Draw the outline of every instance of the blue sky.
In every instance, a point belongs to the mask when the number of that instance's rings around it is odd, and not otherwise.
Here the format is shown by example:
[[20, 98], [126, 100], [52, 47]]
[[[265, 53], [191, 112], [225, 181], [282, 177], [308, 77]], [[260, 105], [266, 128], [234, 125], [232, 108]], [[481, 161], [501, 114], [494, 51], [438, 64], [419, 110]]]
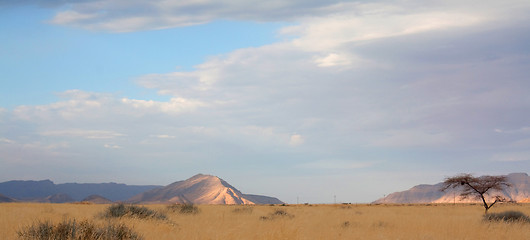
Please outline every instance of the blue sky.
[[15, 179], [50, 179], [56, 182], [121, 182], [131, 184], [166, 184], [202, 173], [217, 175], [247, 193], [271, 195], [288, 202], [332, 202], [334, 194], [342, 202], [369, 202], [391, 192], [403, 190], [420, 183], [436, 183], [448, 176], [463, 172], [479, 174], [505, 174], [530, 170], [530, 45], [530, 4], [526, 1], [391, 1], [127, 1], [123, 0], [49, 1], [0, 1], [0, 166], [0, 182]]
[[[12, 107], [22, 104], [50, 103], [56, 99], [53, 94], [71, 89], [82, 89], [86, 91], [118, 92], [131, 97], [144, 97], [162, 99], [155, 92], [140, 88], [134, 82], [135, 77], [147, 73], [172, 71], [177, 69], [188, 70], [204, 61], [209, 56], [223, 54], [242, 47], [260, 46], [276, 40], [275, 29], [281, 26], [281, 23], [252, 23], [220, 20], [206, 24], [160, 30], [122, 33], [113, 33], [88, 31], [48, 24], [56, 10], [34, 6], [18, 6], [2, 9], [1, 21], [3, 49], [6, 53], [2, 59], [2, 79], [10, 79], [5, 83], [12, 84], [2, 89], [2, 95], [7, 97], [5, 106]], [[29, 98], [14, 91], [16, 89], [23, 91], [34, 97]]]

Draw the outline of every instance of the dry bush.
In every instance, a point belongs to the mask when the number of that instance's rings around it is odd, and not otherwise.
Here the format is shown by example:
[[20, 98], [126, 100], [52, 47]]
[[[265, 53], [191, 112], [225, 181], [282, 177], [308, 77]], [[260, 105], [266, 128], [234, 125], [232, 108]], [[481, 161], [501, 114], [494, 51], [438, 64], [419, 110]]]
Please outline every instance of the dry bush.
[[164, 219], [168, 218], [164, 214], [147, 208], [143, 206], [130, 205], [120, 204], [113, 204], [106, 209], [101, 215], [104, 218], [115, 218], [128, 217], [144, 219], [150, 219], [148, 218], [157, 219]]
[[27, 240], [87, 240], [138, 240], [143, 238], [123, 224], [117, 224], [109, 222], [103, 226], [99, 226], [86, 220], [79, 222], [75, 220], [64, 220], [56, 224], [54, 224], [49, 221], [43, 221], [35, 223], [17, 232], [20, 239]]
[[275, 211], [271, 213], [267, 216], [262, 216], [261, 215], [260, 220], [272, 220], [280, 218], [294, 218], [294, 215], [290, 214], [286, 211], [282, 209], [275, 209]]
[[527, 216], [523, 213], [519, 211], [504, 211], [506, 212], [484, 214], [484, 220], [487, 221], [495, 221], [514, 222], [523, 222], [530, 223], [530, 217]]
[[198, 207], [192, 204], [173, 204], [168, 206], [167, 205], [167, 210], [169, 210], [171, 212], [177, 212], [183, 214], [198, 214], [200, 211]]
[[240, 207], [233, 209], [232, 213], [233, 212], [239, 214], [251, 214], [253, 212], [253, 208], [251, 207], [246, 206], [244, 207]]

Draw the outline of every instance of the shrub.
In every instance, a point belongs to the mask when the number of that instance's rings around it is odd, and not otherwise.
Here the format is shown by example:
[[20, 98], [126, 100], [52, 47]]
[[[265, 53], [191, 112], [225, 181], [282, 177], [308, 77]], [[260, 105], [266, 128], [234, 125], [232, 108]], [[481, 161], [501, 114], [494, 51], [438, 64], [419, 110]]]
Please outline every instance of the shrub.
[[98, 226], [93, 223], [86, 220], [79, 222], [75, 220], [63, 220], [63, 221], [55, 225], [48, 221], [39, 222], [29, 226], [24, 229], [17, 232], [18, 236], [22, 239], [27, 240], [33, 240], [35, 239], [44, 240], [58, 239], [65, 240], [123, 240], [127, 239], [136, 240], [142, 239], [142, 237], [123, 224], [115, 224], [110, 222], [103, 226]]
[[515, 222], [519, 222], [517, 221], [530, 223], [530, 217], [526, 216], [524, 213], [517, 211], [504, 211], [506, 212], [494, 213], [489, 213], [484, 215], [484, 220], [487, 221], [496, 221]]
[[284, 210], [280, 209], [276, 209], [272, 214], [272, 215], [277, 216], [288, 216], [289, 214]]
[[377, 227], [382, 228], [387, 227], [390, 225], [386, 222], [382, 221], [378, 221], [373, 223], [372, 222], [372, 227], [376, 227], [377, 229]]
[[276, 209], [275, 211], [267, 216], [262, 216], [261, 215], [260, 220], [274, 220], [274, 219], [287, 217], [288, 218], [294, 218], [294, 215], [288, 213], [284, 210], [280, 209]]
[[182, 214], [198, 214], [200, 211], [198, 207], [192, 204], [175, 204], [167, 206], [167, 209], [172, 212], [178, 212]]
[[107, 218], [113, 218], [130, 217], [144, 219], [149, 218], [162, 219], [166, 219], [166, 216], [163, 214], [147, 208], [143, 206], [130, 205], [118, 204], [110, 205], [104, 213], [103, 211], [102, 217]]
[[341, 225], [343, 228], [346, 228], [350, 226], [350, 222], [348, 221], [343, 222]]
[[234, 213], [243, 214], [243, 213], [250, 214], [253, 212], [253, 208], [251, 207], [241, 207], [233, 209], [233, 211]]

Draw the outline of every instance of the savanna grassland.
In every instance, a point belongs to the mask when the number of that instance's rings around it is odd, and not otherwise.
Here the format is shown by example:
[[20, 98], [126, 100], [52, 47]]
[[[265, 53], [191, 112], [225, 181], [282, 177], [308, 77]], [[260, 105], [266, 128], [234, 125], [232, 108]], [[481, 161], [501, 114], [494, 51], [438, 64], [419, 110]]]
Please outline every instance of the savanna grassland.
[[[0, 208], [0, 239], [19, 239], [17, 233], [31, 225], [44, 221], [55, 223], [68, 220], [82, 221], [86, 220], [102, 226], [111, 222], [125, 225], [145, 239], [522, 239], [530, 239], [530, 223], [519, 222], [483, 221], [484, 209], [479, 205], [358, 205], [353, 204], [327, 205], [247, 206], [225, 205], [198, 205], [199, 212], [187, 212], [175, 211], [165, 205], [145, 205], [149, 210], [153, 210], [162, 217], [141, 218], [128, 216], [111, 218], [102, 215], [111, 205], [85, 204], [6, 203], [1, 203]], [[491, 213], [511, 210], [530, 215], [530, 204], [500, 204], [490, 209]]]

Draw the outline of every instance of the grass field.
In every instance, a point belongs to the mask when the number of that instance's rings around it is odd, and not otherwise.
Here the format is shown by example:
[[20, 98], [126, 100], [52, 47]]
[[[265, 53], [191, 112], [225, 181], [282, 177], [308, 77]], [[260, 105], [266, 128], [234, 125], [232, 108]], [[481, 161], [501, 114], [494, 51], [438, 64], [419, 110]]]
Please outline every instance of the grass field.
[[[200, 212], [196, 214], [184, 214], [168, 210], [166, 205], [145, 205], [150, 209], [166, 214], [167, 219], [144, 219], [123, 217], [108, 220], [100, 216], [110, 205], [83, 204], [1, 203], [0, 208], [0, 239], [18, 239], [17, 231], [37, 222], [48, 220], [55, 223], [65, 219], [88, 220], [102, 225], [111, 221], [123, 223], [146, 239], [517, 239], [526, 240], [530, 239], [530, 223], [487, 222], [482, 220], [484, 209], [479, 205], [299, 205], [277, 206], [244, 206], [210, 205], [199, 206]], [[530, 204], [500, 204], [491, 209], [490, 212], [516, 210], [530, 216]]]

